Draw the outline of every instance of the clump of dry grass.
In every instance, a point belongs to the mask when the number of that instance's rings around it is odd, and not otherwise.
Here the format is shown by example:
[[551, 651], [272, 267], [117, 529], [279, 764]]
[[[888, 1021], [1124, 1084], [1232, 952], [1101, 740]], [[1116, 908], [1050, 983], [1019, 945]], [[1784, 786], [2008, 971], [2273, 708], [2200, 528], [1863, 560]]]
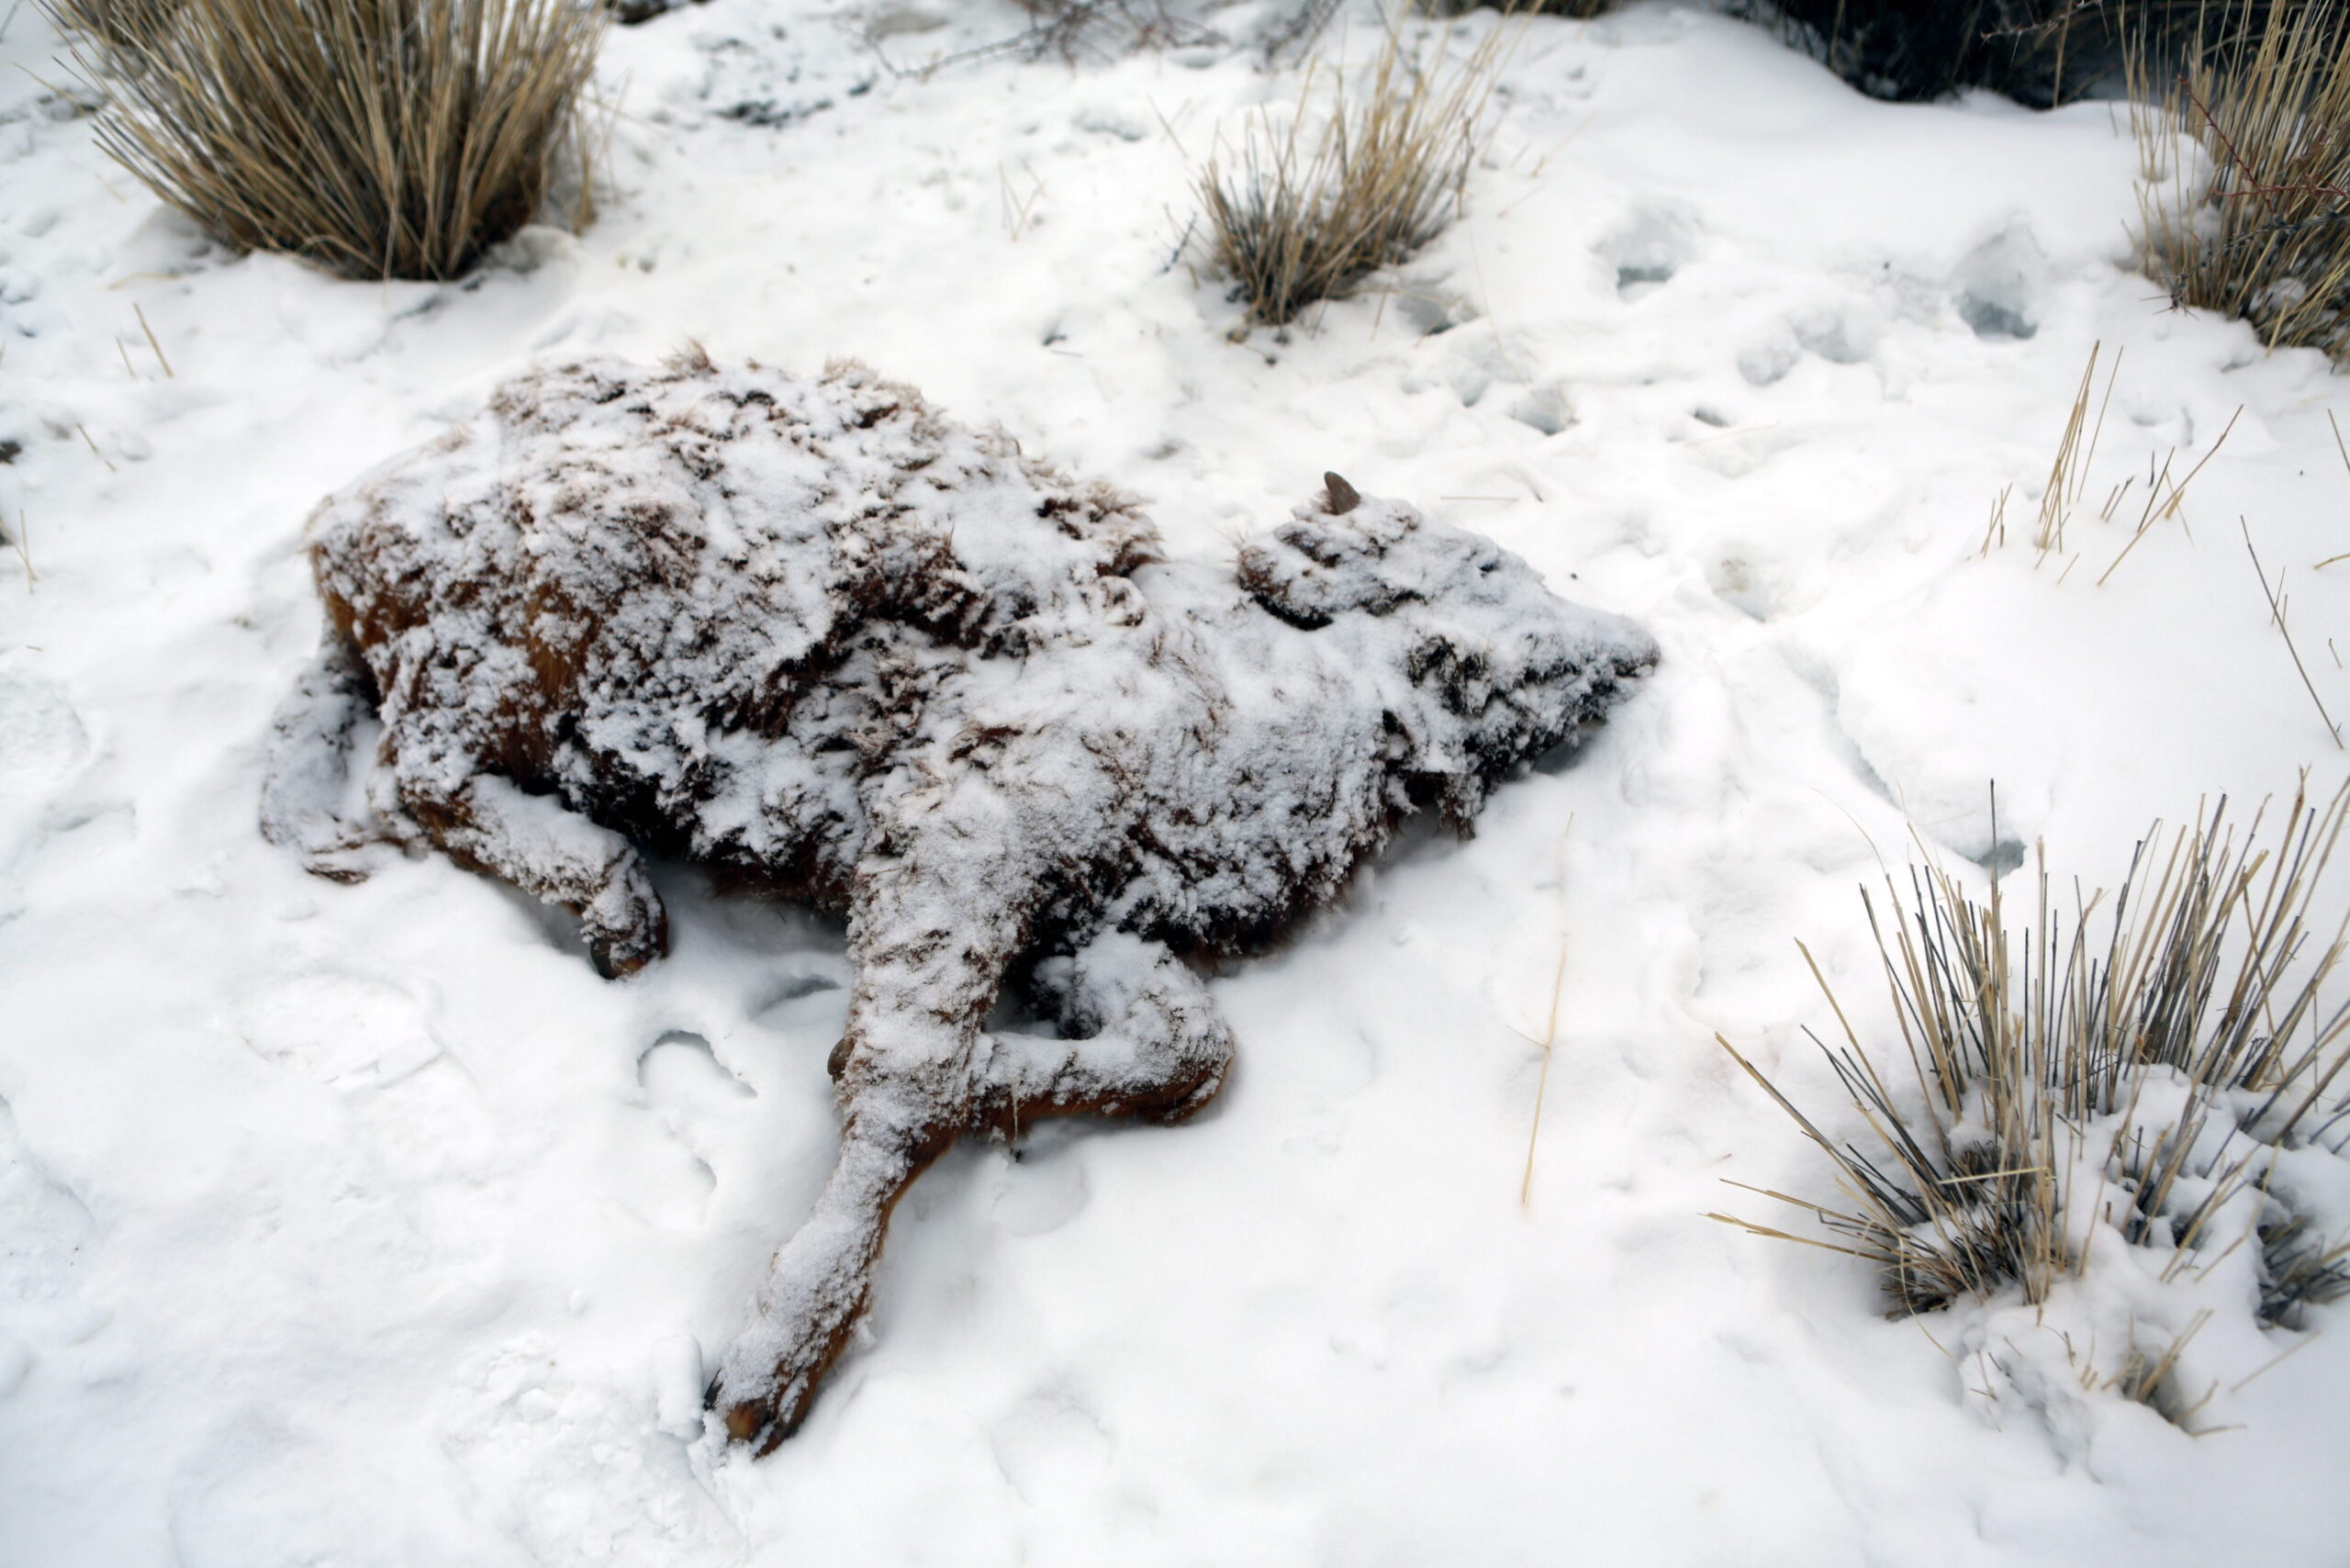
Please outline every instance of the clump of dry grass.
[[[2341, 1086], [2350, 1006], [2323, 1006], [2319, 993], [2349, 947], [2350, 920], [2326, 939], [2314, 924], [2313, 897], [2350, 815], [2348, 788], [2321, 806], [2298, 793], [2274, 846], [2264, 842], [2259, 815], [2239, 840], [2220, 805], [2161, 846], [2159, 827], [2143, 842], [2120, 889], [2079, 902], [2070, 920], [2052, 904], [2044, 865], [2031, 924], [2014, 926], [1997, 887], [1978, 904], [1944, 871], [1914, 872], [1907, 911], [1896, 891], [1891, 929], [1863, 893], [1903, 1039], [1899, 1053], [1866, 1047], [1836, 1004], [1846, 1043], [1825, 1050], [1868, 1128], [1862, 1143], [1835, 1140], [1726, 1042], [1731, 1054], [1830, 1159], [1844, 1197], [1832, 1204], [1767, 1193], [1811, 1212], [1833, 1239], [1815, 1242], [1864, 1260], [1877, 1271], [1895, 1317], [2015, 1289], [2035, 1305], [2085, 1269], [2100, 1227], [2154, 1252], [2164, 1282], [2258, 1238], [2260, 1320], [2289, 1324], [2306, 1305], [2350, 1294], [2350, 1249], [2317, 1238], [2277, 1180], [2280, 1164], [2303, 1148], [2340, 1153], [2350, 1089]], [[2164, 1382], [2173, 1353], [2122, 1371], [2144, 1398]], [[1772, 1227], [1731, 1220], [1761, 1235], [1809, 1241]], [[1906, 1054], [1909, 1084], [1888, 1067]]]
[[[2268, 6], [2251, 17], [2228, 12], [2233, 28], [2191, 38], [2177, 74], [2158, 87], [2158, 69], [2143, 41], [2132, 60], [2132, 122], [2148, 177], [2141, 189], [2141, 258], [2152, 276], [2168, 287], [2175, 304], [2220, 310], [2251, 321], [2268, 346], [2311, 346], [2350, 363], [2350, 15], [2332, 0]], [[2208, 172], [2188, 174], [2208, 160]]]
[[1483, 142], [1483, 112], [1506, 45], [1504, 29], [1491, 29], [1463, 61], [1448, 62], [1440, 32], [1408, 49], [1399, 28], [1390, 28], [1366, 76], [1355, 86], [1333, 70], [1326, 113], [1309, 115], [1315, 83], [1310, 73], [1297, 112], [1282, 129], [1263, 112], [1248, 129], [1236, 162], [1212, 156], [1197, 182], [1216, 264], [1248, 307], [1248, 325], [1283, 326], [1314, 300], [1343, 297], [1371, 272], [1405, 259], [1440, 233], [1460, 211], [1468, 169]]
[[[98, 136], [102, 147], [158, 195], [228, 245], [299, 254], [348, 277], [445, 279], [459, 275], [536, 214], [565, 149], [580, 151], [578, 108], [609, 14], [584, 0], [176, 0], [170, 21], [141, 39], [106, 36], [118, 68]], [[57, 0], [61, 22], [116, 11], [106, 0]]]

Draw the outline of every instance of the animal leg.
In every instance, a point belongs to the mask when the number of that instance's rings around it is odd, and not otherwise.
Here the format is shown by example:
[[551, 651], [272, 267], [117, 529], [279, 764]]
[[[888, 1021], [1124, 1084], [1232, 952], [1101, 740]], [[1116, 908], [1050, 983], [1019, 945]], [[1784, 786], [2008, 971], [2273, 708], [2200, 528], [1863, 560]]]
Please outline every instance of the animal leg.
[[899, 837], [859, 865], [850, 948], [859, 969], [846, 1028], [832, 1062], [844, 1121], [840, 1159], [811, 1217], [777, 1256], [759, 1294], [756, 1321], [729, 1348], [709, 1397], [737, 1441], [767, 1434], [760, 1451], [768, 1451], [800, 1424], [822, 1378], [845, 1350], [864, 1310], [891, 1208], [909, 1184], [972, 1123], [976, 1060], [986, 1049], [981, 1027], [1042, 900], [1038, 868], [1053, 862], [1024, 834], [1016, 812], [987, 780], [967, 775], [954, 787], [902, 805]]
[[554, 796], [527, 794], [504, 777], [478, 772], [443, 794], [403, 777], [399, 798], [426, 837], [463, 865], [486, 872], [543, 900], [577, 913], [596, 968], [609, 979], [633, 972], [666, 950], [666, 913], [636, 850], [624, 837], [565, 807]]
[[1064, 1038], [1050, 1040], [1023, 1036], [990, 1036], [974, 1123], [1012, 1135], [1021, 1124], [1046, 1116], [1076, 1114], [1124, 1114], [1172, 1125], [1196, 1114], [1220, 1090], [1234, 1050], [1229, 1029], [1198, 977], [1162, 945], [1116, 932], [1104, 932], [1071, 955], [1039, 966], [1038, 985], [1054, 1002]]
[[[873, 975], [863, 971], [842, 1047], [834, 1052], [845, 1129], [839, 1158], [812, 1213], [775, 1258], [757, 1297], [755, 1322], [729, 1349], [708, 1394], [735, 1441], [767, 1435], [758, 1451], [769, 1452], [801, 1424], [825, 1373], [844, 1352], [869, 1303], [874, 1273], [894, 1204], [968, 1124], [969, 1064], [978, 1035], [979, 1013], [954, 1019], [900, 1007], [878, 1020], [872, 1016]], [[957, 949], [948, 967], [968, 969], [984, 961], [969, 949]]]
[[800, 1425], [824, 1376], [845, 1350], [870, 1301], [873, 1276], [892, 1207], [934, 1154], [908, 1148], [899, 1140], [852, 1130], [813, 1212], [774, 1259], [758, 1295], [754, 1324], [732, 1343], [707, 1395], [734, 1441], [746, 1441], [766, 1432], [759, 1452], [769, 1452]]
[[261, 829], [267, 841], [298, 851], [308, 870], [336, 881], [364, 880], [372, 868], [368, 849], [381, 836], [341, 817], [339, 810], [348, 779], [352, 731], [370, 703], [366, 674], [345, 644], [330, 630], [313, 660], [273, 717], [261, 804]]
[[[1219, 1089], [1233, 1051], [1229, 1032], [1198, 979], [1159, 945], [1113, 932], [1046, 967], [1039, 980], [1057, 999], [1062, 1025], [1080, 1039], [1058, 1042], [990, 1036], [898, 1015], [842, 1064], [848, 1126], [839, 1161], [811, 1217], [776, 1258], [759, 1297], [757, 1320], [730, 1349], [710, 1395], [736, 1441], [767, 1434], [760, 1451], [768, 1451], [800, 1425], [822, 1378], [844, 1351], [867, 1305], [891, 1208], [918, 1175], [965, 1127], [1006, 1126], [1046, 1115], [1097, 1112], [1177, 1123], [1198, 1112]], [[977, 1081], [960, 1100], [960, 1122], [941, 1120], [948, 1103], [918, 1088], [950, 1071]], [[971, 948], [963, 948], [949, 964], [957, 969], [971, 963]], [[847, 1040], [861, 1039], [855, 1015]]]

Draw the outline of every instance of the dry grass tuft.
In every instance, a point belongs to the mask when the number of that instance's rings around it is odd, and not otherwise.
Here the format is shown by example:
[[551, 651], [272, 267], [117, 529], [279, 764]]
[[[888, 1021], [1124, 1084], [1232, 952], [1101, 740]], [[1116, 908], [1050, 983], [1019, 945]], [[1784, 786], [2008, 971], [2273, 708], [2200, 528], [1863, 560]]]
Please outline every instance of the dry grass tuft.
[[[1722, 1044], [1830, 1159], [1844, 1197], [1833, 1205], [1768, 1193], [1813, 1213], [1840, 1249], [1876, 1269], [1895, 1317], [2017, 1288], [2027, 1304], [2043, 1303], [2059, 1281], [2080, 1276], [2100, 1228], [2154, 1253], [2152, 1271], [2167, 1282], [2258, 1237], [2260, 1319], [2289, 1325], [2306, 1305], [2350, 1294], [2350, 1250], [2315, 1237], [2275, 1179], [2292, 1151], [2316, 1147], [2341, 1155], [2350, 1088], [2340, 1087], [2350, 1006], [2324, 1007], [2318, 994], [2344, 954], [2348, 921], [2327, 941], [2312, 925], [2312, 899], [2350, 815], [2348, 788], [2321, 806], [2298, 794], [2274, 846], [2264, 843], [2259, 815], [2239, 841], [2221, 804], [2161, 847], [2159, 826], [2141, 846], [2119, 890], [2081, 902], [2069, 922], [2052, 903], [2044, 868], [2031, 924], [2015, 928], [1997, 888], [1978, 905], [1942, 870], [1913, 873], [1909, 906], [1889, 931], [1864, 893], [1908, 1057], [1912, 1085], [1899, 1088], [1835, 1006], [1847, 1043], [1826, 1052], [1867, 1125], [1866, 1145], [1833, 1140], [1733, 1048]], [[2142, 1399], [2166, 1382], [2172, 1353], [2123, 1369]], [[1812, 1240], [1733, 1219], [1761, 1235]]]
[[2132, 119], [2148, 180], [2142, 189], [2141, 256], [2150, 274], [2168, 287], [2175, 304], [2222, 311], [2251, 321], [2269, 347], [2309, 345], [2350, 364], [2350, 21], [2333, 1], [2275, 5], [2215, 38], [2197, 38], [2185, 50], [2184, 68], [2163, 88], [2143, 40], [2132, 59]]
[[[2054, 556], [2067, 556], [2059, 582], [2064, 581], [2081, 556], [2068, 553], [2068, 528], [2084, 514], [2084, 503], [2092, 498], [2091, 474], [2123, 356], [2119, 350], [2109, 364], [2102, 394], [2094, 394], [2095, 376], [2102, 349], [2101, 342], [2092, 347], [2045, 482], [2032, 536], [2036, 566]], [[2158, 523], [2176, 520], [2185, 531], [2187, 521], [2183, 508], [2188, 487], [2227, 442], [2243, 413], [2240, 407], [2210, 444], [2181, 477], [2176, 476], [2181, 454], [2174, 446], [2157, 462], [2150, 452], [2144, 475], [2140, 513], [2127, 541], [2094, 581], [2101, 588]], [[2099, 522], [2111, 523], [2122, 519], [2124, 504], [2142, 479], [2132, 472], [2108, 487], [2095, 516]], [[1994, 544], [2006, 544], [2006, 510], [2014, 487], [2009, 485], [1994, 501], [1980, 553], [1986, 557]]]
[[[170, 22], [140, 39], [106, 36], [116, 67], [112, 107], [98, 128], [100, 145], [164, 199], [229, 246], [297, 253], [351, 278], [452, 279], [535, 216], [566, 148], [580, 153], [578, 106], [609, 14], [585, 0], [174, 0]], [[55, 0], [60, 21], [120, 10], [103, 0]]]
[[1315, 300], [1342, 297], [1372, 271], [1404, 260], [1440, 233], [1460, 211], [1468, 168], [1483, 142], [1483, 114], [1510, 33], [1495, 28], [1460, 62], [1446, 62], [1441, 30], [1410, 50], [1393, 28], [1362, 83], [1350, 89], [1342, 72], [1332, 72], [1329, 108], [1317, 118], [1307, 114], [1315, 84], [1310, 73], [1297, 111], [1283, 129], [1263, 112], [1248, 130], [1236, 165], [1213, 155], [1196, 184], [1212, 237], [1214, 260], [1248, 307], [1248, 325], [1281, 326]]

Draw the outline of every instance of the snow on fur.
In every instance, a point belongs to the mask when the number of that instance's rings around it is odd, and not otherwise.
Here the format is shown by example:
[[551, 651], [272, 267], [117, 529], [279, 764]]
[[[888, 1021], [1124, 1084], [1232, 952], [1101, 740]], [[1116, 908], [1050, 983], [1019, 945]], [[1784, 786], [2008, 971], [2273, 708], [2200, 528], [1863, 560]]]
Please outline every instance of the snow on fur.
[[[1464, 831], [1496, 781], [1600, 719], [1657, 653], [1631, 622], [1560, 601], [1520, 558], [1396, 501], [1362, 498], [1337, 476], [1287, 523], [1240, 550], [1237, 571], [1158, 559], [1157, 533], [1128, 499], [1024, 457], [1010, 437], [945, 421], [912, 390], [845, 364], [811, 379], [693, 355], [655, 371], [607, 360], [523, 375], [472, 420], [324, 503], [308, 537], [330, 628], [319, 661], [281, 712], [263, 823], [325, 876], [364, 876], [375, 841], [428, 845], [576, 913], [599, 969], [625, 974], [659, 955], [666, 926], [637, 846], [681, 854], [848, 914], [856, 985], [834, 1064], [844, 1147], [814, 1214], [784, 1249], [711, 1392], [735, 1439], [789, 1435], [864, 1310], [890, 1210], [915, 1176], [962, 1133], [1080, 1112], [1182, 1120], [1216, 1093], [1233, 1047], [1225, 1023], [1182, 956], [1245, 951], [1331, 896], [1410, 812], [1431, 807]], [[370, 703], [384, 721], [365, 826], [336, 814], [352, 724]], [[1062, 1037], [994, 1034], [983, 1026], [1007, 983], [1024, 985]]]

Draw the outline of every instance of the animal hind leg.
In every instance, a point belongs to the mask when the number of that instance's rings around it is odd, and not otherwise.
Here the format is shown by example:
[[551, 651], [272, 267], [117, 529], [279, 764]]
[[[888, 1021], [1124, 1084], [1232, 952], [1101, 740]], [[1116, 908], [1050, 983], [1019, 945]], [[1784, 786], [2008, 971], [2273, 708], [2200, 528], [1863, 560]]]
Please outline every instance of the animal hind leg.
[[754, 1323], [731, 1344], [706, 1394], [706, 1403], [720, 1412], [731, 1439], [744, 1442], [766, 1432], [758, 1452], [768, 1453], [802, 1423], [822, 1380], [845, 1350], [870, 1302], [874, 1271], [895, 1203], [938, 1150], [907, 1148], [902, 1142], [851, 1126], [830, 1178], [811, 1214], [772, 1260], [758, 1296]]
[[[892, 953], [864, 972], [834, 1074], [843, 1081], [845, 1130], [841, 1155], [813, 1213], [772, 1262], [754, 1325], [731, 1346], [707, 1394], [735, 1441], [767, 1434], [759, 1451], [767, 1452], [800, 1426], [823, 1377], [843, 1352], [869, 1301], [872, 1279], [891, 1209], [914, 1179], [963, 1129], [1016, 1126], [1040, 1116], [1091, 1112], [1179, 1123], [1203, 1108], [1220, 1088], [1233, 1051], [1230, 1033], [1199, 980], [1161, 945], [1110, 932], [1069, 957], [1049, 961], [1038, 975], [1071, 1039], [1049, 1041], [982, 1034], [977, 1021], [1000, 982], [1008, 933], [1022, 924], [1018, 878], [1009, 872], [986, 880], [1013, 896], [995, 908], [986, 929], [950, 947], [917, 940], [912, 955]], [[968, 1085], [959, 1094], [942, 1094], [942, 1080], [955, 1077]], [[941, 1012], [914, 1004], [919, 997], [949, 1002]]]
[[1198, 1114], [1220, 1090], [1234, 1052], [1230, 1031], [1199, 978], [1160, 944], [1117, 932], [1104, 932], [1069, 956], [1040, 965], [1036, 984], [1055, 1004], [1064, 1039], [990, 1035], [974, 1114], [975, 1125], [1012, 1135], [1021, 1124], [1046, 1116], [1080, 1114], [1121, 1114], [1172, 1125]]
[[[826, 1373], [845, 1351], [869, 1304], [874, 1272], [892, 1211], [901, 1195], [968, 1124], [970, 1060], [980, 1036], [978, 1013], [942, 1015], [892, 1001], [884, 1018], [875, 1016], [871, 970], [863, 973], [838, 1060], [844, 1137], [835, 1166], [812, 1212], [773, 1259], [758, 1294], [754, 1322], [729, 1348], [706, 1395], [733, 1439], [744, 1442], [766, 1433], [759, 1452], [768, 1452], [801, 1424]], [[947, 967], [976, 969], [986, 966], [966, 948]]]
[[[892, 854], [870, 856], [860, 865], [850, 946], [859, 969], [845, 1031], [834, 1060], [843, 1126], [840, 1159], [812, 1213], [777, 1255], [760, 1291], [755, 1322], [730, 1347], [707, 1395], [736, 1441], [765, 1436], [763, 1453], [791, 1434], [804, 1417], [823, 1376], [845, 1350], [866, 1307], [891, 1209], [914, 1179], [972, 1123], [976, 1063], [989, 1050], [982, 1025], [1041, 899], [1036, 868], [1047, 858], [1005, 824], [985, 780], [968, 779], [968, 792], [924, 802]], [[992, 834], [991, 852], [969, 853]]]
[[581, 916], [583, 935], [599, 972], [610, 979], [633, 972], [666, 950], [666, 914], [635, 848], [622, 836], [566, 808], [553, 796], [528, 794], [504, 777], [476, 771], [449, 789], [419, 780], [419, 770], [403, 767], [398, 787], [399, 801], [427, 838], [462, 864], [496, 877], [545, 902], [560, 905]]

